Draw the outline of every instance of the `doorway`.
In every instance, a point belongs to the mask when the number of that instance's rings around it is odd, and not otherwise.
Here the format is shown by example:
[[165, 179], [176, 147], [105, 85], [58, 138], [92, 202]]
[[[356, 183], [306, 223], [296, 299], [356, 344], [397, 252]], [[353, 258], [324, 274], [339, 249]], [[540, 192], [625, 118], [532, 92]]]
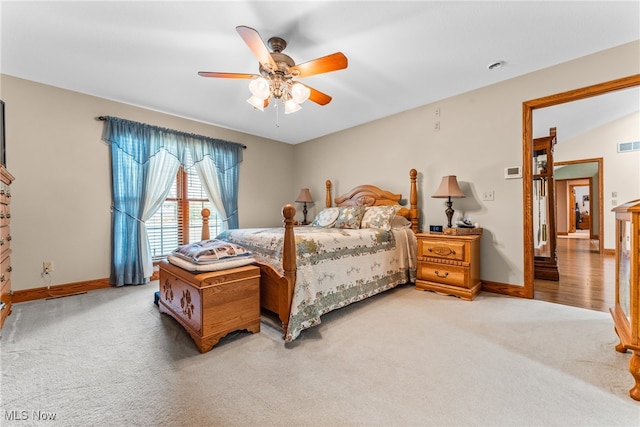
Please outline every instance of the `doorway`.
[[[523, 225], [524, 257], [523, 261], [524, 271], [524, 286], [520, 289], [514, 289], [510, 294], [530, 298], [534, 297], [534, 257], [533, 250], [534, 246], [533, 237], [532, 203], [533, 181], [533, 166], [531, 160], [533, 153], [533, 110], [584, 99], [640, 85], [640, 75], [631, 76], [591, 86], [529, 101], [523, 103], [523, 138], [522, 142], [523, 152], [522, 172], [523, 180]], [[602, 244], [603, 236], [601, 231], [600, 236], [600, 247]]]
[[556, 177], [556, 192], [557, 232], [559, 238], [584, 238], [589, 240], [589, 251], [599, 254], [604, 254], [604, 240], [602, 236], [604, 213], [603, 187], [604, 189], [603, 158], [593, 158], [580, 160], [562, 161], [554, 163], [554, 169]]

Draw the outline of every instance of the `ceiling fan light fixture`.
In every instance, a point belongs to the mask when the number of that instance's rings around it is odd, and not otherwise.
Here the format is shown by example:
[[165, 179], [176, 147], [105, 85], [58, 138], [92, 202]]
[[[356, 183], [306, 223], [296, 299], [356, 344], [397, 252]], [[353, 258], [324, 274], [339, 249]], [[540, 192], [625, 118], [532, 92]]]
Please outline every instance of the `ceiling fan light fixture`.
[[251, 80], [249, 84], [249, 89], [254, 97], [260, 98], [262, 100], [266, 99], [271, 96], [270, 84], [268, 80], [263, 77], [258, 77]]
[[255, 108], [261, 111], [264, 111], [265, 100], [258, 97], [254, 95], [250, 97], [247, 101], [247, 102]]
[[306, 86], [298, 82], [297, 82], [292, 85], [291, 90], [291, 97], [295, 103], [300, 104], [304, 102], [309, 98], [310, 94], [310, 89]]

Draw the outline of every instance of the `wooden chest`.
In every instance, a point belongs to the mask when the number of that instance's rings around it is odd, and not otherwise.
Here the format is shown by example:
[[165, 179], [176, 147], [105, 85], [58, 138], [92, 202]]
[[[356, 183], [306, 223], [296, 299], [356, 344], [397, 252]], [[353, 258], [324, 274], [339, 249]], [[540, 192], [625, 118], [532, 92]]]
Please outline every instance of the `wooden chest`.
[[161, 312], [171, 315], [182, 325], [191, 336], [201, 353], [211, 350], [221, 338], [233, 331], [245, 329], [253, 333], [260, 332], [260, 268], [252, 265], [219, 271], [201, 273], [188, 271], [164, 261], [159, 264], [159, 285], [160, 297], [158, 303]]
[[429, 290], [444, 294], [453, 295], [466, 300], [473, 300], [481, 290], [480, 271], [480, 235], [455, 235], [424, 233], [418, 233], [418, 267], [416, 285], [418, 289]]

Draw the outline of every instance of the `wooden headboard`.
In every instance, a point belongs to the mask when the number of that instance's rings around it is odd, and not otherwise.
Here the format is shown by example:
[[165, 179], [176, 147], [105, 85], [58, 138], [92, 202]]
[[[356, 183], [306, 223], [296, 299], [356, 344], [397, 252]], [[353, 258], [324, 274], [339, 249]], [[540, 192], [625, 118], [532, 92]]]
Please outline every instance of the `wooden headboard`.
[[[399, 205], [402, 198], [402, 194], [396, 194], [389, 191], [383, 190], [376, 186], [372, 185], [360, 185], [340, 196], [335, 198], [335, 206], [376, 206]], [[417, 188], [416, 181], [417, 173], [416, 169], [410, 169], [410, 188], [409, 207], [402, 207], [398, 213], [411, 221], [413, 231], [418, 233]], [[332, 184], [330, 180], [326, 180], [326, 188], [325, 207], [333, 207], [332, 190]]]

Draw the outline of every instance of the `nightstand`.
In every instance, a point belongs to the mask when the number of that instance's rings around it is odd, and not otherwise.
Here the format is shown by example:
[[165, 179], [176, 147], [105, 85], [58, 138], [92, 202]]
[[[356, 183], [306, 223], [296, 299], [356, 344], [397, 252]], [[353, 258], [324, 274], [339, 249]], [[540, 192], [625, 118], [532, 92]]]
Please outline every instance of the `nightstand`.
[[435, 233], [417, 233], [418, 245], [418, 266], [416, 284], [417, 289], [428, 290], [443, 294], [456, 296], [462, 299], [471, 301], [478, 295], [481, 289], [480, 272], [480, 245], [481, 235], [450, 235]]

